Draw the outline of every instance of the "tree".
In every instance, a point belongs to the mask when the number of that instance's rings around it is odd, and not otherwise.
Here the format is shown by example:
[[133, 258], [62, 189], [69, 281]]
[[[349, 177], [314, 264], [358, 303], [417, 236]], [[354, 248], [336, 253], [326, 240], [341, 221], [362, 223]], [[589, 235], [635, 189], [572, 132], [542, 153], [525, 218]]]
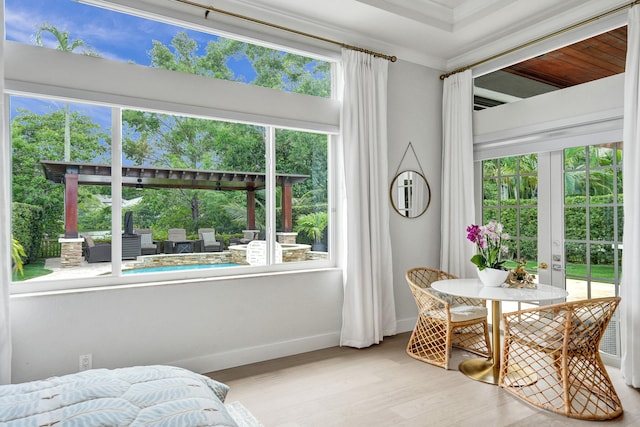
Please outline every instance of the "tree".
[[[254, 172], [265, 172], [265, 136], [263, 127], [257, 126], [126, 110], [123, 114], [124, 129], [123, 150], [128, 160], [138, 165], [154, 165], [163, 167]], [[325, 96], [330, 94], [329, 64], [270, 49], [221, 38], [208, 43], [201, 56], [197, 42], [181, 31], [172, 40], [170, 47], [154, 40], [150, 53], [152, 66], [175, 71], [241, 82], [245, 76], [237, 76], [226, 64], [232, 59], [247, 58], [252, 64], [257, 75], [252, 84], [287, 90]], [[294, 197], [307, 194], [319, 185], [324, 186], [324, 196], [316, 202], [326, 202], [327, 136], [293, 131], [279, 131], [277, 147], [277, 165], [279, 173], [309, 174], [314, 178], [300, 187], [296, 185]], [[238, 206], [244, 204], [244, 194], [221, 194], [210, 191], [177, 189], [178, 199], [164, 190], [145, 194], [145, 203], [156, 204], [151, 198], [172, 199], [173, 211], [181, 211], [183, 207], [188, 209], [193, 232], [204, 222], [215, 222], [217, 230], [237, 229]], [[261, 193], [257, 192], [258, 220], [264, 206]], [[225, 213], [218, 212], [221, 205], [226, 206]], [[203, 212], [202, 206], [207, 206], [207, 212]]]
[[[66, 52], [72, 52], [78, 48], [83, 48], [83, 54], [90, 56], [100, 57], [101, 56], [87, 46], [83, 41], [78, 39], [70, 41], [69, 32], [61, 31], [56, 27], [46, 23], [41, 25], [35, 37], [35, 44], [39, 46], [43, 46], [42, 36], [44, 32], [52, 34], [57, 42], [57, 48], [55, 49]], [[65, 130], [64, 161], [70, 161], [70, 149], [71, 139], [70, 124], [69, 105], [67, 102], [65, 110]]]
[[[66, 112], [59, 110], [44, 114], [37, 114], [27, 110], [18, 110], [11, 127], [13, 176], [12, 191], [14, 200], [42, 207], [44, 211], [43, 230], [46, 234], [57, 235], [63, 231], [62, 217], [64, 219], [64, 190], [62, 185], [47, 181], [40, 162], [44, 160], [61, 160], [64, 155], [65, 135], [64, 125]], [[71, 159], [81, 162], [91, 162], [109, 159], [109, 146], [103, 142], [109, 141], [109, 135], [103, 132], [98, 124], [94, 123], [91, 118], [76, 112], [70, 112], [71, 138], [77, 142], [70, 150]]]

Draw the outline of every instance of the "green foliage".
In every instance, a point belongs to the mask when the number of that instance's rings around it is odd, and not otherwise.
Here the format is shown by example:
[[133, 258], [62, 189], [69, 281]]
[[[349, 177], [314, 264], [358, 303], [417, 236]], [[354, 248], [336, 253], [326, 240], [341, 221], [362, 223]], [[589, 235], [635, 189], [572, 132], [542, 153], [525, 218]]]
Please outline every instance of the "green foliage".
[[[125, 161], [139, 165], [206, 170], [222, 170], [265, 173], [265, 127], [146, 112], [123, 110], [123, 149]], [[39, 115], [27, 110], [18, 111], [12, 122], [13, 176], [13, 198], [41, 207], [43, 212], [40, 235], [58, 236], [63, 230], [64, 206], [64, 186], [46, 181], [40, 164], [42, 160], [110, 163], [110, 136], [88, 117], [66, 107]], [[176, 33], [169, 47], [155, 41], [149, 53], [154, 67], [229, 80], [246, 81], [246, 76], [235, 75], [228, 63], [250, 60], [257, 76], [252, 84], [283, 90], [320, 96], [330, 96], [331, 76], [329, 63], [221, 38], [211, 42], [203, 49], [184, 32]], [[221, 191], [182, 189], [146, 189], [142, 192], [123, 187], [123, 199], [135, 201], [129, 209], [134, 212], [134, 228], [153, 228], [156, 239], [166, 238], [167, 229], [177, 227], [184, 228], [193, 237], [199, 227], [211, 227], [230, 236], [246, 227], [246, 193], [239, 191]], [[293, 187], [294, 217], [327, 207], [327, 135], [279, 129], [276, 136], [277, 173], [310, 175], [308, 180]], [[81, 185], [78, 194], [78, 231], [107, 230], [111, 229], [111, 208], [96, 196], [112, 194], [109, 187]], [[36, 35], [36, 42], [42, 45], [44, 36], [52, 35], [60, 50], [94, 54], [82, 40], [73, 40], [68, 33], [43, 23]], [[264, 189], [255, 192], [256, 206], [256, 228], [264, 229], [266, 215]], [[276, 215], [282, 214], [276, 205]]]
[[56, 27], [47, 23], [45, 23], [40, 26], [35, 38], [35, 44], [39, 46], [43, 46], [43, 42], [42, 39], [43, 33], [48, 33], [53, 36], [57, 43], [56, 49], [65, 52], [73, 52], [78, 48], [82, 48], [82, 54], [97, 57], [101, 56], [91, 48], [83, 41], [78, 39], [71, 41], [69, 32], [60, 30]]
[[[601, 240], [607, 242], [622, 241], [623, 215], [622, 209], [618, 207], [618, 235], [616, 236], [613, 228], [615, 211], [613, 207], [606, 205], [614, 202], [613, 196], [609, 195], [589, 196], [590, 210], [586, 208], [587, 196], [575, 196], [565, 197], [565, 239], [570, 240], [587, 240], [587, 215], [589, 215], [590, 233], [589, 240]], [[513, 236], [517, 235], [516, 231], [520, 229], [520, 236], [537, 237], [537, 208], [520, 209], [520, 223], [517, 218], [518, 210], [507, 207], [516, 206], [517, 200], [509, 199], [500, 202], [503, 207], [500, 211], [499, 220], [505, 225], [505, 231]], [[600, 264], [614, 264], [614, 254], [610, 243], [599, 245], [593, 245], [592, 254], [587, 254], [585, 243], [574, 243], [568, 242], [566, 246], [566, 259], [568, 263], [586, 263], [587, 257], [591, 257], [592, 262]], [[534, 241], [521, 241], [520, 257], [527, 259], [537, 259], [537, 247]], [[498, 218], [498, 210], [484, 208], [483, 215], [487, 218]], [[497, 206], [497, 200], [484, 200], [485, 206]], [[537, 200], [520, 200], [521, 205], [533, 205]], [[618, 195], [618, 204], [623, 206], [623, 195]]]
[[[136, 111], [123, 111], [124, 132], [123, 148], [126, 158], [138, 165], [153, 165], [165, 167], [265, 173], [265, 128], [258, 126]], [[329, 96], [330, 80], [329, 64], [298, 56], [222, 38], [208, 43], [201, 57], [198, 43], [182, 32], [174, 37], [169, 47], [155, 41], [150, 53], [153, 67], [230, 80], [243, 80], [245, 76], [235, 76], [226, 63], [245, 58], [252, 63], [257, 75], [253, 84], [279, 89], [324, 96]], [[136, 227], [153, 227], [159, 234], [174, 226], [181, 226], [193, 232], [202, 227], [215, 227], [218, 232], [236, 232], [246, 227], [246, 197], [243, 192], [175, 189], [171, 190], [145, 190], [143, 200], [133, 208]], [[276, 136], [276, 154], [277, 172], [308, 175], [310, 179], [293, 187], [293, 198], [308, 204], [306, 210], [311, 211], [327, 202], [327, 135], [279, 129]], [[256, 227], [264, 228], [265, 209], [263, 191], [256, 193]]]
[[[61, 109], [50, 113], [38, 114], [25, 110], [18, 110], [11, 127], [12, 138], [13, 200], [41, 207], [43, 211], [43, 232], [53, 236], [59, 235], [63, 230], [64, 206], [64, 189], [62, 185], [47, 181], [40, 163], [44, 160], [62, 161], [64, 157], [64, 136], [65, 110]], [[70, 116], [72, 148], [71, 146], [71, 157], [72, 161], [91, 162], [105, 162], [109, 157], [109, 147], [105, 142], [110, 136], [100, 130], [100, 126], [88, 117], [73, 111]]]
[[45, 264], [45, 259], [39, 259], [34, 262], [29, 263], [29, 264], [24, 266], [22, 273], [20, 273], [15, 270], [12, 273], [12, 281], [16, 282], [21, 281], [28, 280], [37, 277], [43, 276], [51, 273], [53, 271], [48, 269], [44, 268]]
[[13, 266], [14, 271], [20, 275], [24, 275], [23, 266], [24, 262], [23, 259], [27, 256], [23, 246], [21, 245], [19, 241], [15, 239], [12, 234], [12, 249], [11, 253]]
[[321, 212], [316, 212], [307, 214], [297, 218], [297, 224], [295, 228], [296, 232], [301, 232], [312, 238], [315, 243], [320, 243], [323, 237], [324, 231], [328, 225], [328, 214], [325, 210]]
[[14, 202], [12, 205], [12, 234], [15, 238], [23, 247], [25, 253], [24, 258], [25, 263], [31, 262], [37, 259], [39, 254], [39, 250], [42, 238], [42, 228], [43, 208], [27, 204]]

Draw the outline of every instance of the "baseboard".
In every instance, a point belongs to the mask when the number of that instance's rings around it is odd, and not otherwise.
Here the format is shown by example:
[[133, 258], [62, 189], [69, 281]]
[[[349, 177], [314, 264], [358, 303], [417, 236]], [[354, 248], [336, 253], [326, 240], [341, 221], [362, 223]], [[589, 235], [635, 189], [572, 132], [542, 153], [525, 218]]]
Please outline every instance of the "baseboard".
[[417, 321], [417, 317], [414, 317], [410, 318], [398, 320], [397, 321], [397, 332], [400, 333], [411, 331], [414, 329]]
[[[278, 358], [336, 346], [340, 346], [340, 331], [336, 332], [274, 343], [259, 346], [247, 347], [231, 351], [206, 355], [204, 356], [173, 361], [168, 364], [185, 368], [195, 372], [206, 373], [215, 371]], [[416, 322], [416, 318], [399, 319], [396, 325], [397, 333], [412, 331]]]
[[291, 340], [278, 342], [259, 346], [247, 347], [230, 351], [206, 355], [200, 357], [178, 360], [168, 363], [171, 365], [185, 368], [195, 372], [205, 373], [278, 358], [307, 352], [331, 347], [338, 346], [340, 342], [340, 333], [336, 332]]

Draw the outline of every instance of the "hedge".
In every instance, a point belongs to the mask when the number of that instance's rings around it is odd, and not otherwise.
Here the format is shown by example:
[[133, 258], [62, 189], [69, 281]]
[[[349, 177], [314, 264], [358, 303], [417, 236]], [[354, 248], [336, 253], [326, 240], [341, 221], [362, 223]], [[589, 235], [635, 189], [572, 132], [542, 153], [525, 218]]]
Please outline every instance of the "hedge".
[[[570, 242], [574, 240], [586, 240], [587, 208], [587, 196], [571, 196], [565, 198], [565, 239], [569, 241], [566, 246], [566, 262], [571, 263], [586, 263], [586, 257], [590, 256], [592, 263], [603, 264], [614, 264], [614, 251], [611, 246], [611, 242], [621, 242], [623, 225], [623, 195], [618, 195], [618, 236], [614, 235], [614, 195], [603, 195], [601, 196], [590, 196], [589, 218], [590, 230], [590, 241], [602, 241], [602, 244], [591, 243], [591, 254], [586, 254], [586, 245], [582, 243]], [[491, 219], [498, 219], [504, 226], [506, 233], [517, 235], [517, 210], [515, 206], [517, 201], [513, 199], [502, 200], [499, 219], [496, 200], [485, 199], [483, 205], [484, 223]], [[520, 204], [520, 235], [524, 237], [536, 237], [538, 232], [537, 227], [537, 199], [521, 199]], [[521, 254], [527, 259], [537, 251], [535, 242], [521, 241]]]
[[27, 255], [25, 263], [34, 261], [38, 258], [42, 237], [42, 226], [43, 210], [41, 207], [17, 202], [12, 202], [12, 231], [13, 237], [19, 241], [23, 246]]

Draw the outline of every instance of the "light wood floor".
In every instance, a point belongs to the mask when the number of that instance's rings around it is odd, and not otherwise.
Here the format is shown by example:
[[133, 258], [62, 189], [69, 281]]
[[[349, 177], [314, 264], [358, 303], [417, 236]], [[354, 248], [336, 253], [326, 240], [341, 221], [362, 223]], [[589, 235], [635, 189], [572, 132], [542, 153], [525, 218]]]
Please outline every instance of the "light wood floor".
[[[385, 426], [532, 426], [601, 425], [601, 422], [575, 420], [541, 410], [520, 401], [498, 387], [471, 380], [457, 370], [458, 363], [465, 358], [474, 356], [455, 349], [449, 371], [413, 359], [404, 352], [410, 334], [406, 333], [392, 337], [387, 337], [382, 344], [365, 349], [342, 348], [336, 347], [215, 372], [207, 375], [232, 387], [226, 401], [240, 401], [267, 427], [328, 426]], [[623, 404], [624, 415], [605, 424], [619, 426], [640, 426], [640, 391], [626, 386], [618, 369], [608, 368], [609, 373]]]

